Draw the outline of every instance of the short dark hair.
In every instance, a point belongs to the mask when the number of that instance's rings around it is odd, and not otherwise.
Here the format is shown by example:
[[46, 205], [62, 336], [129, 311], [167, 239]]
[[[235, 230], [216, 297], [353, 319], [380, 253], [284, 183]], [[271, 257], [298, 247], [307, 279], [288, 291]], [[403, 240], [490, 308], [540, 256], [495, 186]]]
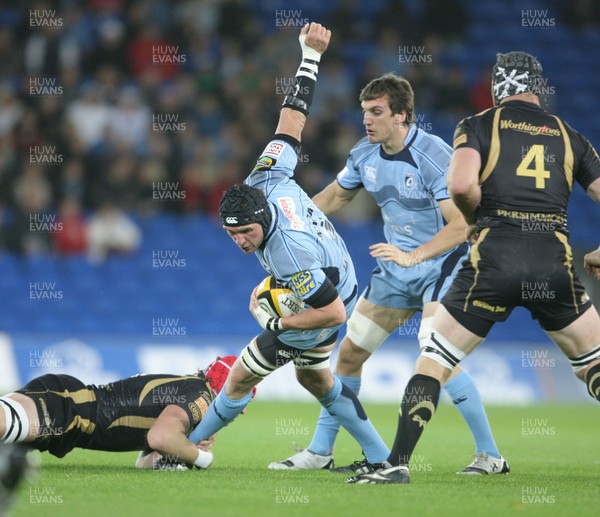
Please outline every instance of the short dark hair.
[[409, 81], [402, 77], [391, 73], [388, 73], [372, 80], [364, 87], [359, 96], [360, 102], [364, 101], [373, 100], [387, 95], [389, 100], [390, 107], [393, 114], [399, 114], [404, 111], [407, 115], [406, 124], [414, 123], [414, 93]]

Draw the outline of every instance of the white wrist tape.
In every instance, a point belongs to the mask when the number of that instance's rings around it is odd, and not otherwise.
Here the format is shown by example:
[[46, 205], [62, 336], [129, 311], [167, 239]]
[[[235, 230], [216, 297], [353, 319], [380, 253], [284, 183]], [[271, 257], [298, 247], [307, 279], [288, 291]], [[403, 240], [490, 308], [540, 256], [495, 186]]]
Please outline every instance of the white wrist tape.
[[212, 452], [208, 451], [200, 450], [199, 448], [198, 452], [198, 456], [194, 463], [195, 466], [204, 469], [208, 468], [212, 464], [214, 457]]
[[302, 51], [302, 55], [303, 59], [308, 59], [320, 62], [321, 57], [321, 53], [314, 49], [315, 48], [310, 47], [305, 44], [306, 34], [300, 34], [299, 39]]

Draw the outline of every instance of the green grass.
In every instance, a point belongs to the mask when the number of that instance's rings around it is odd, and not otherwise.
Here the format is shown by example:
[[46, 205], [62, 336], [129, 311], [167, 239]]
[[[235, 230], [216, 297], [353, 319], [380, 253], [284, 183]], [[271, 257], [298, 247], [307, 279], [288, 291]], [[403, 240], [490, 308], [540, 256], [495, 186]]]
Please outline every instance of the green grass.
[[[458, 412], [449, 405], [441, 405], [415, 452], [410, 485], [346, 485], [345, 476], [324, 471], [286, 472], [267, 470], [267, 463], [290, 456], [292, 443], [308, 445], [318, 410], [317, 404], [253, 402], [246, 414], [221, 432], [214, 449], [216, 462], [207, 471], [169, 472], [138, 471], [133, 466], [137, 453], [111, 453], [77, 450], [60, 460], [44, 452], [40, 476], [30, 484], [23, 485], [11, 513], [12, 517], [29, 516], [185, 516], [219, 517], [224, 516], [318, 516], [461, 515], [484, 516], [509, 515], [600, 515], [600, 454], [597, 448], [600, 412], [596, 406], [540, 406], [516, 408], [490, 407], [488, 412], [498, 445], [511, 466], [511, 475], [479, 477], [458, 476], [454, 473], [470, 463], [474, 451], [470, 434]], [[391, 444], [395, 435], [397, 407], [385, 405], [366, 405], [367, 412], [387, 443]], [[358, 459], [361, 451], [344, 431], [336, 444], [335, 458], [338, 466]]]

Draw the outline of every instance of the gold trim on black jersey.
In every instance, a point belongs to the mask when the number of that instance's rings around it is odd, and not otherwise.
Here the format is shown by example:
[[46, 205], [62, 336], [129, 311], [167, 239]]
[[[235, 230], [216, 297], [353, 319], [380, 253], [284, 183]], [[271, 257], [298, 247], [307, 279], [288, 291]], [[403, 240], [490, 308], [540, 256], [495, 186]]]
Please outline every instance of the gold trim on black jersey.
[[479, 183], [480, 185], [488, 179], [496, 166], [500, 155], [500, 144], [499, 129], [500, 115], [503, 108], [498, 108], [494, 114], [492, 125], [492, 131], [490, 144], [490, 148], [487, 161], [484, 169], [480, 177]]
[[486, 228], [481, 231], [478, 237], [477, 241], [472, 247], [469, 255], [469, 259], [474, 270], [475, 271], [473, 283], [469, 290], [464, 303], [463, 311], [467, 312], [468, 307], [468, 303], [472, 293], [477, 283], [479, 272], [478, 263], [481, 258], [479, 251], [479, 247], [489, 232], [491, 228]]
[[565, 148], [564, 165], [565, 175], [570, 191], [572, 190], [573, 178], [573, 171], [574, 157], [570, 140], [569, 135], [566, 130], [561, 120], [557, 116], [552, 115], [557, 122], [561, 130], [564, 142]]
[[577, 299], [575, 287], [575, 282], [573, 274], [573, 270], [572, 266], [573, 262], [572, 250], [568, 242], [568, 237], [560, 232], [555, 231], [554, 233], [558, 240], [562, 243], [565, 248], [565, 261], [562, 263], [566, 266], [570, 281], [570, 287], [572, 295], [573, 301], [573, 305], [577, 314], [579, 314], [579, 307], [577, 303]]
[[96, 402], [96, 396], [94, 392], [90, 389], [85, 388], [80, 390], [72, 391], [65, 390], [61, 392], [51, 390], [37, 391], [27, 391], [26, 395], [32, 397], [33, 399], [32, 395], [40, 395], [44, 394], [51, 393], [64, 398], [69, 398], [73, 400], [77, 404]]
[[148, 382], [143, 388], [140, 393], [138, 404], [141, 406], [143, 401], [147, 394], [155, 388], [160, 385], [169, 383], [190, 378], [198, 378], [195, 376], [188, 376], [162, 378], [156, 379]]
[[106, 427], [109, 429], [120, 426], [133, 428], [146, 429], [150, 429], [157, 419], [154, 417], [130, 416], [122, 416], [112, 422]]
[[68, 433], [72, 429], [76, 428], [86, 434], [91, 435], [93, 434], [96, 428], [96, 424], [92, 422], [88, 419], [83, 418], [79, 415], [75, 415], [66, 430], [65, 429], [64, 433]]

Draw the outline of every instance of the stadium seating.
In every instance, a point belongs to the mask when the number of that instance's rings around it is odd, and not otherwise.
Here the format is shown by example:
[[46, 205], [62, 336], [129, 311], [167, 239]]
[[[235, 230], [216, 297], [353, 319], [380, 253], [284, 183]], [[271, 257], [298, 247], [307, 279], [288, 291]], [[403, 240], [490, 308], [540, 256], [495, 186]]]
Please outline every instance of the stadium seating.
[[[132, 256], [112, 257], [103, 264], [93, 264], [81, 256], [61, 258], [46, 256], [24, 258], [0, 251], [0, 287], [4, 301], [0, 315], [0, 331], [31, 331], [133, 333], [152, 334], [152, 321], [156, 318], [178, 318], [189, 334], [252, 334], [256, 332], [256, 324], [247, 311], [248, 293], [265, 275], [257, 260], [238, 251], [213, 218], [206, 216], [179, 216], [164, 214], [136, 220], [145, 234], [140, 249]], [[492, 64], [496, 52], [522, 49], [536, 54], [543, 63], [551, 85], [556, 86], [556, 95], [552, 97], [553, 109], [584, 134], [598, 147], [600, 143], [600, 123], [589, 115], [589, 107], [598, 102], [596, 72], [600, 59], [600, 29], [572, 30], [561, 22], [548, 29], [524, 29], [521, 25], [521, 2], [514, 0], [504, 2], [494, 1], [466, 0], [471, 23], [465, 40], [442, 55], [442, 66], [457, 64], [465, 68], [466, 77], [475, 78], [483, 66]], [[380, 223], [342, 224], [338, 227], [346, 240], [356, 265], [360, 283], [363, 289], [374, 264], [367, 251], [368, 245], [382, 238]], [[597, 216], [599, 208], [576, 186], [571, 205], [570, 224], [574, 246], [588, 249], [598, 244]], [[516, 311], [511, 326], [498, 326], [493, 330], [495, 338], [509, 340], [517, 327], [523, 339], [545, 339], [524, 311]], [[298, 1], [286, 3], [286, 9], [303, 9], [305, 13], [329, 14], [340, 4], [336, 1]], [[344, 56], [363, 63], [374, 51], [370, 43], [357, 41], [342, 48]], [[176, 251], [186, 266], [157, 268], [153, 263], [153, 252]], [[446, 141], [450, 140], [454, 125], [449, 119], [433, 112], [426, 117]], [[48, 289], [61, 294], [60, 300], [30, 299], [31, 282], [48, 284]], [[549, 16], [557, 17], [556, 2], [541, 1], [528, 1], [526, 9], [546, 9], [550, 4]], [[379, 0], [359, 3], [364, 16], [377, 12], [384, 3]], [[264, 19], [273, 21], [272, 3], [255, 1], [252, 5], [257, 9], [264, 9]]]

